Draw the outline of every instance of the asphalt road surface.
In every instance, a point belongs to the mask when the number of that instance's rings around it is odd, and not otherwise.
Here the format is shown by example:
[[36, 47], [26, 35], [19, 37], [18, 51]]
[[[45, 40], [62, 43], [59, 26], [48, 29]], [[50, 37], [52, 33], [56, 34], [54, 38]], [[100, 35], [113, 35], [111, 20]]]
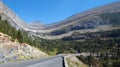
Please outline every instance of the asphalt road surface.
[[63, 60], [64, 62], [64, 60], [62, 56], [54, 56], [56, 57], [52, 57], [41, 59], [28, 60], [16, 62], [10, 63], [6, 63], [0, 64], [0, 67], [65, 67], [64, 64]]

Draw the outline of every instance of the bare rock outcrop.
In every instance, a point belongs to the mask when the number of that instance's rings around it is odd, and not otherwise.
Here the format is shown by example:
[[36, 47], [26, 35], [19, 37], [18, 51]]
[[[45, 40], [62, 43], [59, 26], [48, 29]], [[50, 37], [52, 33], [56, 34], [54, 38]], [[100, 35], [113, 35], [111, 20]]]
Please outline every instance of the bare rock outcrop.
[[47, 54], [34, 47], [31, 46], [25, 43], [20, 43], [16, 41], [14, 43], [11, 38], [11, 37], [2, 33], [0, 33], [0, 62], [8, 62], [18, 60], [22, 60], [36, 58], [40, 58], [47, 57]]

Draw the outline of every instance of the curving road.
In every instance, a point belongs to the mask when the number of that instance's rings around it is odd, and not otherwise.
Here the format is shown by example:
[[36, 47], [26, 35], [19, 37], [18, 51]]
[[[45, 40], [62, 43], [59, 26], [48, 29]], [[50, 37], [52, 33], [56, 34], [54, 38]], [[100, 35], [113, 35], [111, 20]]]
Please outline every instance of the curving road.
[[62, 56], [55, 56], [53, 57], [52, 57], [41, 59], [28, 60], [16, 62], [10, 63], [6, 63], [0, 64], [0, 67], [65, 67], [64, 64], [64, 57]]

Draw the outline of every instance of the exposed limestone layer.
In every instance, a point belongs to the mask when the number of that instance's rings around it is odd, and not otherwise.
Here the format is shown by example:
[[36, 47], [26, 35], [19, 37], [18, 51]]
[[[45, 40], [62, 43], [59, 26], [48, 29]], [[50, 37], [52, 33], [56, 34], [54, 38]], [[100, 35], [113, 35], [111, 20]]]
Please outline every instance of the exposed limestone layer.
[[47, 35], [43, 36], [34, 34], [35, 36], [45, 39], [52, 40], [57, 39], [61, 39], [61, 38], [70, 36], [75, 32], [84, 33], [89, 32], [89, 33], [93, 32], [106, 31], [118, 29], [120, 29], [120, 27], [113, 27], [109, 25], [103, 25], [96, 28], [97, 29], [92, 29], [80, 30], [76, 30], [72, 31], [59, 35], [55, 36], [51, 36]]

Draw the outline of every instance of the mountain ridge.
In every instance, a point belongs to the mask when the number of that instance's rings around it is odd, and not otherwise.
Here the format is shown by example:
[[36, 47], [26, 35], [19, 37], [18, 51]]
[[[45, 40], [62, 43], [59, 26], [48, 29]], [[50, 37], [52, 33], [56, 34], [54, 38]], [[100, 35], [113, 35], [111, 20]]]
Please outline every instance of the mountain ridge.
[[[64, 20], [57, 23], [50, 24], [48, 25], [40, 25], [40, 26], [36, 24], [32, 24], [30, 25], [23, 22], [25, 21], [20, 20], [20, 18], [11, 10], [4, 4], [1, 1], [0, 4], [2, 4], [0, 11], [2, 12], [0, 14], [2, 15], [2, 19], [4, 20], [7, 19], [11, 24], [11, 25], [17, 29], [21, 29], [26, 31], [30, 33], [32, 35], [39, 36], [40, 38], [49, 39], [47, 38], [52, 39], [60, 39], [60, 37], [66, 37], [61, 35], [62, 34], [78, 30], [81, 30], [82, 27], [82, 30], [91, 29], [92, 31], [95, 27], [97, 30], [98, 26], [101, 26], [101, 30], [102, 29], [102, 25], [106, 24], [105, 25], [108, 23], [108, 27], [110, 27], [109, 25], [110, 23], [104, 20], [103, 19], [100, 15], [100, 14], [109, 13], [113, 13], [120, 12], [120, 1], [116, 1], [118, 2], [111, 3], [100, 7], [94, 8], [90, 10], [80, 13], [74, 15]], [[56, 38], [52, 36], [56, 36], [58, 38]], [[58, 36], [58, 34], [60, 35], [62, 36]], [[5, 10], [3, 9], [6, 8]], [[56, 34], [57, 32], [57, 36]], [[78, 29], [79, 28], [81, 29]], [[99, 29], [98, 30], [99, 32]]]

